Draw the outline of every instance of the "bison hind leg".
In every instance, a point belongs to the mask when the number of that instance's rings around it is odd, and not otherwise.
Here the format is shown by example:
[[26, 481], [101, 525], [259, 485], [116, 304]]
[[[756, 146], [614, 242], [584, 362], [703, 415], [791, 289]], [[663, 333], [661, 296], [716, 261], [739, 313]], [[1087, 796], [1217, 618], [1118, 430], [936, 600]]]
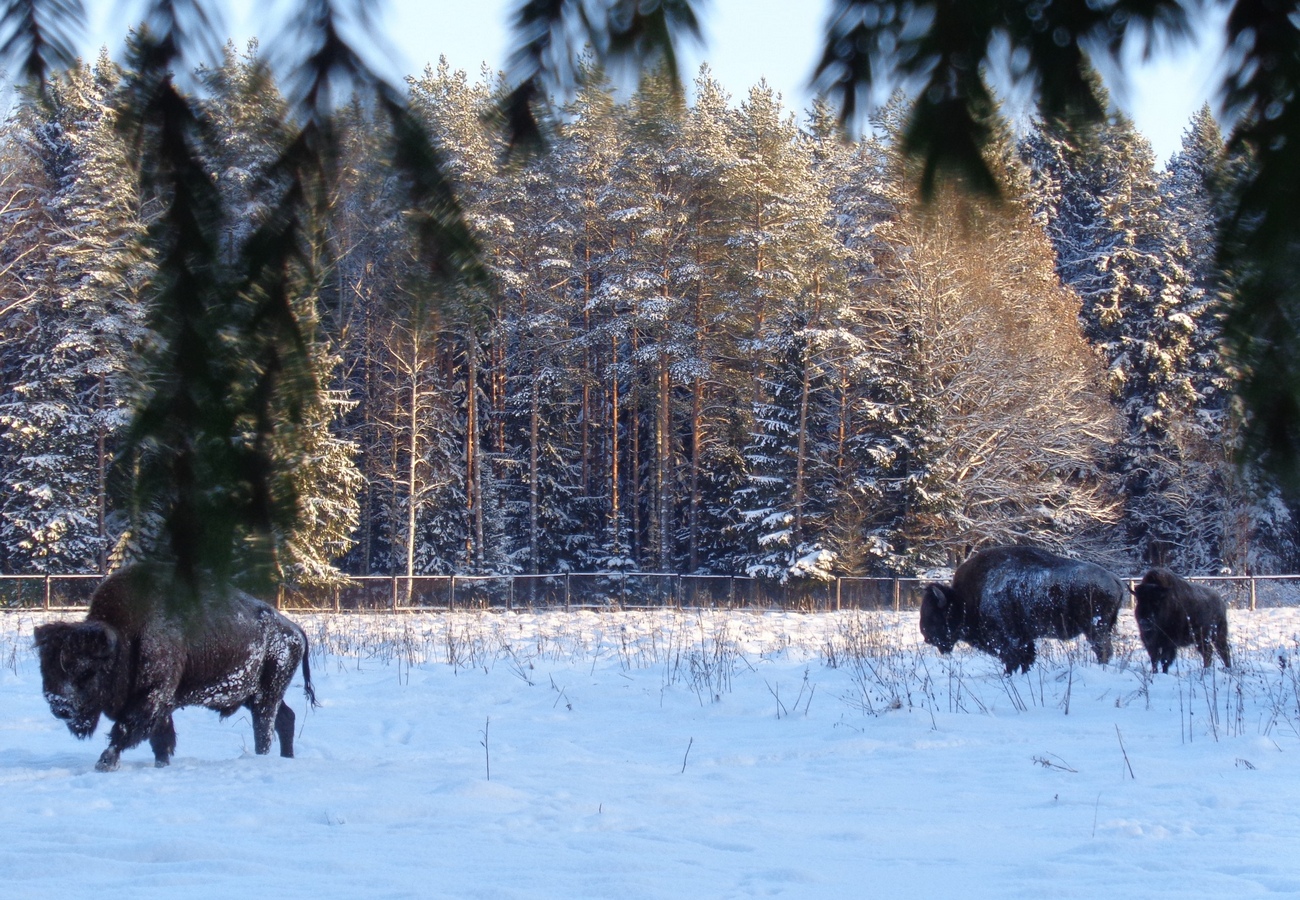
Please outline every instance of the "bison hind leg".
[[167, 715], [160, 720], [155, 727], [150, 737], [150, 744], [155, 756], [155, 766], [159, 768], [168, 766], [176, 748], [176, 737], [172, 715]]
[[281, 700], [272, 700], [263, 696], [249, 701], [248, 706], [253, 715], [253, 723], [256, 754], [263, 755], [269, 753], [271, 746], [273, 733], [279, 740], [281, 756], [287, 758], [294, 757], [293, 741], [296, 717], [292, 709]]
[[292, 709], [282, 701], [275, 719], [275, 731], [279, 740], [280, 748], [280, 755], [285, 758], [290, 758], [294, 757], [293, 746], [295, 722], [296, 718]]
[[249, 700], [248, 705], [253, 714], [256, 752], [261, 755], [269, 752], [273, 733], [279, 737], [282, 757], [293, 757], [293, 741], [294, 713], [282, 702], [303, 654], [303, 646], [296, 632], [277, 634], [261, 670], [259, 693]]
[[1211, 640], [1211, 636], [1207, 633], [1199, 638], [1197, 642], [1197, 648], [1201, 656], [1204, 668], [1209, 668], [1212, 664], [1214, 650]]
[[1108, 631], [1104, 633], [1090, 635], [1088, 640], [1099, 663], [1104, 665], [1110, 662], [1113, 655], [1113, 647], [1112, 636]]
[[269, 753], [278, 717], [278, 707], [280, 703], [278, 698], [269, 698], [264, 694], [249, 698], [245, 705], [252, 714], [252, 722], [254, 734], [254, 747], [256, 755], [264, 755]]
[[1213, 643], [1225, 668], [1231, 668], [1232, 664], [1230, 651], [1226, 631], [1227, 628], [1216, 630]]

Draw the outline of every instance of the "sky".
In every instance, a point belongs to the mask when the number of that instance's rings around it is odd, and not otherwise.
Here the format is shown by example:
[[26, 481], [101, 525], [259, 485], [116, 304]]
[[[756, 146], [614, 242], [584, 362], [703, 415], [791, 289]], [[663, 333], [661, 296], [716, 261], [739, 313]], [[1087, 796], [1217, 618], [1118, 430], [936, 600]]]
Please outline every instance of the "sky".
[[[787, 107], [802, 113], [812, 100], [807, 87], [817, 56], [829, 0], [713, 0], [705, 6], [704, 46], [683, 55], [683, 78], [692, 81], [700, 63], [707, 61], [715, 77], [738, 103], [761, 77], [781, 94]], [[390, 44], [373, 52], [372, 64], [396, 80], [419, 72], [445, 55], [451, 66], [476, 76], [484, 61], [495, 71], [504, 67], [509, 50], [509, 21], [520, 0], [390, 0], [385, 4], [371, 4], [379, 13], [380, 31]], [[1113, 80], [1109, 82], [1118, 102], [1151, 141], [1158, 162], [1163, 163], [1176, 149], [1192, 114], [1214, 96], [1216, 66], [1222, 46], [1212, 37], [1222, 32], [1222, 11], [1210, 14], [1209, 25], [1198, 32], [1209, 36], [1175, 56], [1162, 52], [1146, 63], [1137, 45], [1128, 48], [1126, 69], [1130, 74], [1126, 89]], [[88, 0], [90, 23], [86, 54], [105, 44], [116, 55], [139, 3], [121, 0]], [[276, 13], [292, 6], [291, 0], [255, 4], [247, 0], [228, 1], [227, 32], [240, 44], [256, 33], [264, 39], [273, 36]]]

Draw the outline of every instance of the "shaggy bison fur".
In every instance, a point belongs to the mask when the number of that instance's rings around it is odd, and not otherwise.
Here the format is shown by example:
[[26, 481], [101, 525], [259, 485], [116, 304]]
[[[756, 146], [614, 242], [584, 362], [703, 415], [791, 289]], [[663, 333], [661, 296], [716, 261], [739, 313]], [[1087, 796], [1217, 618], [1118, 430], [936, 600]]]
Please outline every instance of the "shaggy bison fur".
[[52, 711], [81, 740], [94, 733], [101, 714], [113, 721], [108, 745], [95, 766], [100, 772], [117, 769], [121, 753], [148, 738], [158, 767], [167, 766], [177, 743], [171, 714], [180, 707], [198, 705], [219, 711], [224, 719], [243, 707], [251, 712], [256, 753], [269, 753], [273, 733], [279, 737], [281, 756], [292, 757], [295, 714], [282, 700], [297, 667], [301, 664], [307, 698], [315, 706], [304, 631], [272, 607], [241, 592], [204, 598], [203, 609], [183, 617], [167, 604], [164, 576], [141, 565], [112, 574], [95, 589], [85, 621], [44, 624], [34, 631], [45, 695]]
[[925, 640], [946, 654], [961, 640], [1002, 660], [1008, 675], [1017, 669], [1028, 671], [1036, 657], [1035, 639], [1043, 637], [1066, 639], [1085, 634], [1099, 661], [1106, 664], [1112, 656], [1112, 636], [1125, 591], [1120, 579], [1099, 565], [1067, 558], [1032, 547], [1014, 546], [987, 549], [974, 554], [955, 571], [951, 586], [930, 583], [924, 591], [920, 615], [920, 629]]
[[1191, 583], [1166, 568], [1157, 567], [1149, 570], [1135, 589], [1135, 615], [1141, 640], [1149, 655], [1153, 674], [1159, 667], [1166, 674], [1180, 647], [1196, 645], [1205, 667], [1210, 667], [1215, 649], [1225, 666], [1231, 667], [1226, 604], [1219, 594], [1209, 588]]

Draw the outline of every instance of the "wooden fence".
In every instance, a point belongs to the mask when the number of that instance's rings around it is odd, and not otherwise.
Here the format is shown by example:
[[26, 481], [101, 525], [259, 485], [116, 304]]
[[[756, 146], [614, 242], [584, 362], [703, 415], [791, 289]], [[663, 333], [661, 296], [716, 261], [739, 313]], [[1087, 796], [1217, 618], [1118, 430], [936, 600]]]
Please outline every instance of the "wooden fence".
[[[911, 578], [842, 578], [824, 582], [786, 585], [745, 577], [651, 573], [585, 573], [577, 574], [490, 576], [358, 576], [331, 588], [282, 587], [273, 601], [283, 609], [306, 611], [373, 611], [401, 612], [464, 609], [519, 610], [575, 609], [598, 610], [665, 608], [736, 608], [817, 611], [865, 609], [909, 609], [918, 607], [926, 580]], [[100, 579], [98, 575], [0, 576], [0, 610], [83, 610]], [[1189, 579], [1216, 588], [1234, 609], [1300, 606], [1300, 575], [1200, 577]], [[1135, 585], [1137, 576], [1127, 579]]]

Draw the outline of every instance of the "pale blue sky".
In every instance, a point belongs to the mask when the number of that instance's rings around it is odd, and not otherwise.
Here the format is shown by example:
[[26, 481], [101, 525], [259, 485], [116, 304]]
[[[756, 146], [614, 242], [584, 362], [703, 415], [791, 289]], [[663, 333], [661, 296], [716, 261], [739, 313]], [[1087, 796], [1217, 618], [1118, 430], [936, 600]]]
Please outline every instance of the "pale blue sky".
[[[783, 96], [786, 106], [798, 111], [806, 109], [811, 98], [805, 89], [819, 50], [819, 41], [828, 4], [827, 0], [711, 0], [705, 23], [706, 49], [685, 57], [684, 76], [692, 80], [699, 63], [706, 58], [715, 76], [737, 101], [762, 77]], [[418, 72], [444, 54], [451, 65], [476, 76], [483, 61], [495, 69], [503, 68], [508, 50], [508, 21], [519, 0], [389, 0], [388, 4], [372, 3], [381, 13], [382, 31], [392, 46], [373, 54], [394, 79]], [[1131, 75], [1128, 94], [1116, 96], [1152, 144], [1161, 163], [1176, 150], [1190, 116], [1214, 93], [1217, 46], [1203, 46], [1174, 59], [1163, 57], [1146, 66], [1129, 66]], [[106, 44], [117, 54], [137, 3], [114, 0], [86, 0], [92, 21], [89, 45]], [[253, 3], [248, 0], [230, 0], [227, 24], [230, 35], [240, 43], [256, 31], [264, 37], [274, 32], [266, 23], [276, 21], [275, 10], [287, 8], [284, 0]], [[260, 10], [255, 20], [248, 11], [253, 8]]]

